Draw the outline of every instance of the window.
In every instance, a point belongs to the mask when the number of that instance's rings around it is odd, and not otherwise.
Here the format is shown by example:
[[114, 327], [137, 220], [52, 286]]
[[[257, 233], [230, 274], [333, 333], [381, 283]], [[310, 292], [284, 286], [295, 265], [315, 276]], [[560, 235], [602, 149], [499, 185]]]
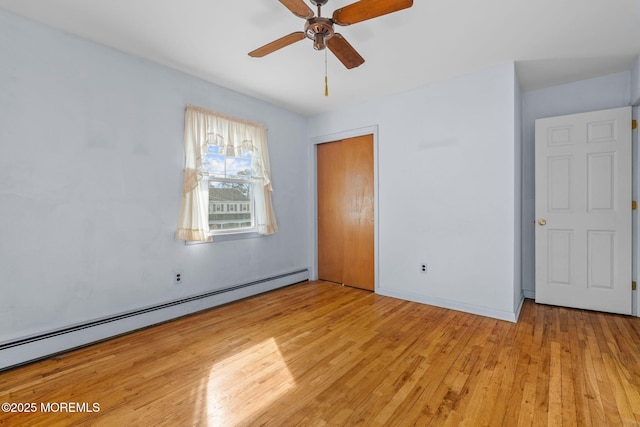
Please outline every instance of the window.
[[244, 151], [237, 157], [223, 153], [224, 147], [209, 145], [202, 165], [203, 181], [201, 185], [206, 186], [208, 194], [208, 222], [210, 231], [214, 234], [222, 233], [256, 231], [255, 223], [253, 189], [254, 177], [252, 173], [252, 158], [251, 153]]
[[176, 238], [187, 241], [210, 242], [215, 234], [239, 233], [253, 230], [262, 235], [274, 234], [278, 229], [271, 200], [272, 187], [267, 144], [267, 129], [262, 125], [231, 117], [195, 106], [187, 106], [185, 112], [184, 143], [185, 162], [184, 179]]

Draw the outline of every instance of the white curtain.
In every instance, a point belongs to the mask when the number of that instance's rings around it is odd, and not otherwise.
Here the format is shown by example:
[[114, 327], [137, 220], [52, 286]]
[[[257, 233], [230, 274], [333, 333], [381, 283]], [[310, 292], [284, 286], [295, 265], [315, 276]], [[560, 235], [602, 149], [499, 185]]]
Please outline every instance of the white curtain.
[[252, 173], [254, 180], [253, 186], [255, 202], [255, 215], [258, 232], [263, 235], [274, 234], [278, 229], [271, 201], [272, 188], [267, 143], [267, 129], [262, 125], [227, 116], [195, 106], [187, 106], [185, 113], [184, 143], [185, 149], [185, 162], [184, 181], [176, 239], [205, 242], [213, 240], [209, 234], [208, 215], [208, 188], [199, 184], [203, 177], [202, 170], [202, 161], [210, 145], [220, 146], [223, 154], [240, 157], [243, 151], [249, 151], [252, 155]]

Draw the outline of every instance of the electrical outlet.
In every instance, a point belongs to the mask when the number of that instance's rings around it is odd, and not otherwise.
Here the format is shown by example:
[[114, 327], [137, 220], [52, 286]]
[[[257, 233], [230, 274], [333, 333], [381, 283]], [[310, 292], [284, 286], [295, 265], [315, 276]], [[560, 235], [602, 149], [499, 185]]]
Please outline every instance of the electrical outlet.
[[182, 273], [176, 272], [174, 278], [174, 284], [178, 285], [182, 285], [184, 281], [184, 277], [183, 277]]
[[428, 269], [427, 270], [427, 265], [428, 264], [424, 263], [420, 265], [420, 269], [421, 273], [427, 273]]

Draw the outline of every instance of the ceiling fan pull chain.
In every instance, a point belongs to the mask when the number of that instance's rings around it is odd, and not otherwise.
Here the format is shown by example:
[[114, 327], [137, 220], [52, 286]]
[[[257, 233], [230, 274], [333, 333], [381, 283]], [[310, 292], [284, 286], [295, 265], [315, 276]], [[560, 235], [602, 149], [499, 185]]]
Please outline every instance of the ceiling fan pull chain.
[[328, 71], [327, 62], [327, 49], [325, 49], [325, 91], [324, 96], [327, 97], [328, 97], [329, 93], [328, 92], [328, 74], [327, 69]]

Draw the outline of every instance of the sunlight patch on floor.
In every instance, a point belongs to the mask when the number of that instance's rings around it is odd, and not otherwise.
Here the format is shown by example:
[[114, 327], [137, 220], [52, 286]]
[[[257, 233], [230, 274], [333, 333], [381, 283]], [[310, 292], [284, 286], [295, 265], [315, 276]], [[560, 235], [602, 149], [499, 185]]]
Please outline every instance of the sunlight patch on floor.
[[213, 366], [210, 371], [207, 387], [207, 418], [210, 426], [235, 425], [240, 423], [273, 403], [289, 391], [295, 387], [296, 383], [290, 372], [275, 340], [270, 338], [229, 357]]

